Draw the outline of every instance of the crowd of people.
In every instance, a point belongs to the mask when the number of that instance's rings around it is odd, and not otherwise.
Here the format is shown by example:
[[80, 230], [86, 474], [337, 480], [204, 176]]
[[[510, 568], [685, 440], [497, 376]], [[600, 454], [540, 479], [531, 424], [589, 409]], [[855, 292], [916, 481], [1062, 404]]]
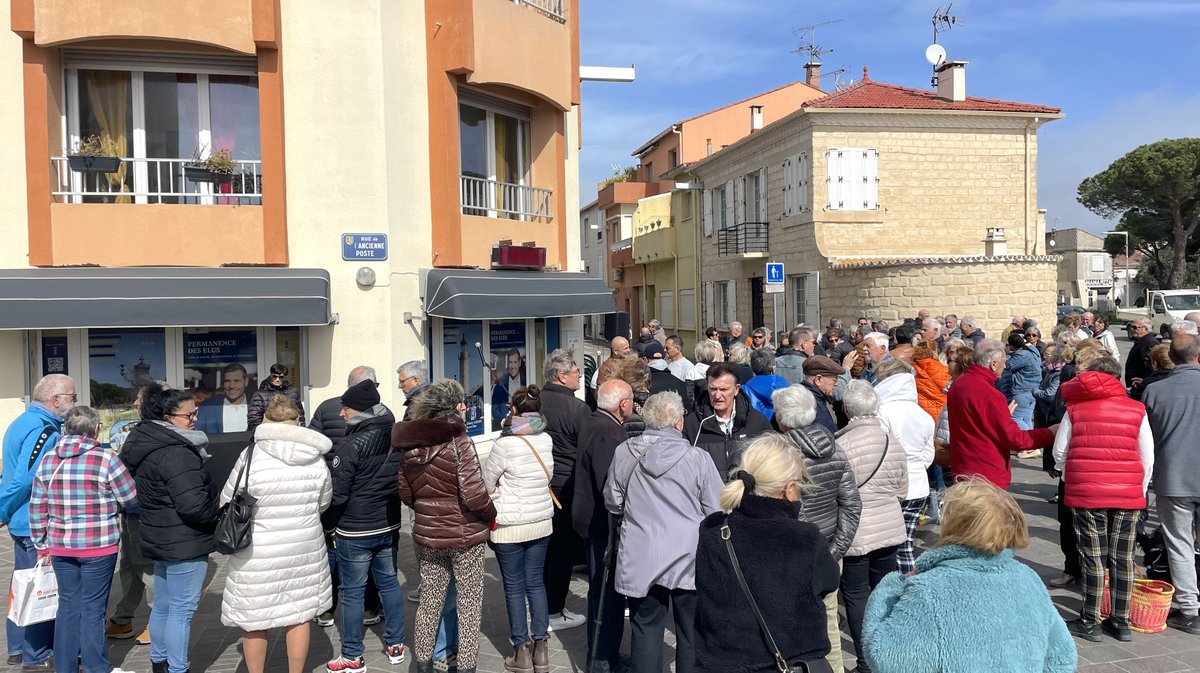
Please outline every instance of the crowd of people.
[[[618, 336], [588, 381], [572, 353], [557, 349], [545, 356], [541, 385], [523, 383], [506, 394], [501, 435], [483, 452], [467, 432], [464, 388], [455, 380], [430, 381], [424, 361], [406, 362], [395, 371], [405, 407], [394, 411], [382, 403], [375, 370], [362, 365], [349, 372], [345, 394], [319, 404], [308, 423], [282, 367], [254, 398], [253, 438], [222, 485], [206, 468], [208, 442], [192, 392], [149, 383], [137, 393], [138, 420], [104, 435], [98, 412], [77, 402], [74, 380], [48, 375], [33, 388], [31, 406], [4, 432], [0, 519], [12, 538], [15, 569], [50, 564], [61, 588], [57, 619], [23, 627], [7, 621], [8, 663], [29, 671], [112, 673], [105, 637], [133, 637], [132, 616], [145, 595], [151, 607], [147, 639], [154, 673], [188, 673], [190, 628], [229, 502], [253, 502], [251, 541], [230, 551], [221, 604], [221, 623], [240, 629], [247, 671], [264, 671], [269, 631], [283, 629], [290, 673], [304, 671], [312, 626], [341, 626], [340, 652], [326, 664], [328, 673], [364, 673], [367, 626], [384, 621], [379, 647], [392, 665], [405, 662], [411, 647], [418, 671], [476, 670], [488, 548], [499, 566], [513, 647], [503, 666], [512, 673], [549, 673], [549, 633], [587, 625], [587, 671], [606, 673], [624, 669], [620, 648], [628, 621], [633, 673], [661, 672], [668, 615], [673, 626], [675, 671], [843, 671], [842, 626], [854, 644], [856, 671], [1074, 671], [1077, 639], [1129, 641], [1135, 537], [1153, 491], [1178, 606], [1166, 624], [1200, 636], [1193, 529], [1200, 506], [1200, 472], [1189, 454], [1200, 420], [1200, 313], [1173, 325], [1170, 343], [1160, 345], [1144, 320], [1133, 323], [1134, 345], [1124, 364], [1104, 316], [1070, 314], [1049, 330], [1015, 314], [999, 340], [988, 338], [973, 317], [922, 312], [892, 328], [864, 317], [848, 328], [836, 318], [824, 329], [800, 324], [779, 339], [765, 328], [708, 329], [688, 360], [683, 340], [650, 321], [634, 342]], [[1038, 576], [1013, 555], [1029, 543], [1024, 514], [1009, 493], [1013, 460], [1034, 460], [1057, 481], [1063, 572], [1051, 585], [1080, 587], [1084, 605], [1077, 618], [1063, 621]], [[421, 579], [407, 583], [397, 568], [404, 509], [411, 510], [411, 536]], [[586, 615], [565, 608], [574, 567], [587, 567]], [[940, 524], [940, 539], [923, 553], [913, 541], [918, 526]], [[410, 640], [404, 618], [405, 591], [418, 605]], [[123, 595], [110, 615], [107, 608], [115, 574]], [[1112, 597], [1110, 614], [1100, 617], [1106, 582]]]

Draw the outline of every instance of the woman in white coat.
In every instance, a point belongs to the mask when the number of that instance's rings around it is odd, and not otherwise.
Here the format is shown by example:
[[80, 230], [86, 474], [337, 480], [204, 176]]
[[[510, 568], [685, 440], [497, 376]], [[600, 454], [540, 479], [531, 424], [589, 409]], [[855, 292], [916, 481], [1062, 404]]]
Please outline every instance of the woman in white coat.
[[[248, 473], [248, 491], [257, 499], [251, 545], [230, 557], [221, 610], [222, 624], [243, 629], [243, 651], [248, 673], [264, 673], [267, 649], [267, 629], [285, 627], [290, 673], [303, 672], [309, 644], [309, 622], [332, 605], [332, 586], [320, 515], [331, 503], [332, 481], [323, 457], [332, 447], [331, 441], [320, 433], [300, 426], [300, 412], [292, 401], [279, 394], [272, 399], [264, 415], [265, 422], [257, 428]], [[222, 492], [220, 504], [229, 503], [238, 487], [238, 478], [247, 455], [244, 450], [234, 466]]]
[[907, 458], [908, 490], [901, 504], [906, 530], [906, 538], [897, 551], [897, 565], [901, 573], [908, 573], [916, 569], [912, 539], [918, 518], [929, 496], [930, 490], [926, 470], [933, 461], [935, 422], [920, 406], [912, 367], [900, 360], [892, 360], [883, 363], [876, 368], [877, 379], [875, 385], [879, 403], [878, 415], [886, 430], [901, 443]]

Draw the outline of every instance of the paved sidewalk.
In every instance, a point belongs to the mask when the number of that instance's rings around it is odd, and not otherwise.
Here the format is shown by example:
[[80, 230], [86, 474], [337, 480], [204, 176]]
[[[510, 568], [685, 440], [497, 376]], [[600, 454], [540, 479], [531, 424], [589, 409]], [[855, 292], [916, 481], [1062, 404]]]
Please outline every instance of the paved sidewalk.
[[[1200, 670], [1200, 638], [1169, 629], [1161, 634], [1134, 634], [1133, 643], [1120, 644], [1108, 637], [1098, 645], [1077, 640], [1081, 673], [1167, 673]], [[1046, 500], [1054, 495], [1055, 484], [1039, 470], [1040, 458], [1016, 465], [1012, 491], [1027, 514], [1031, 531], [1031, 546], [1018, 555], [1046, 580], [1058, 574], [1061, 568], [1055, 507]], [[224, 557], [214, 555], [206, 588], [193, 623], [191, 662], [193, 672], [229, 673], [246, 670], [241, 661], [239, 632], [220, 624], [220, 602], [224, 579]], [[496, 559], [488, 554], [479, 672], [503, 673], [503, 657], [510, 652], [507, 617]], [[583, 671], [587, 637], [582, 627], [553, 634], [550, 641], [552, 672]], [[339, 633], [337, 628], [323, 629], [313, 626], [307, 670], [323, 673], [325, 662], [338, 652]], [[110, 656], [114, 665], [140, 673], [149, 673], [148, 648], [134, 645], [132, 640], [110, 640]], [[370, 627], [366, 638], [368, 668], [374, 671], [415, 671], [411, 658], [402, 665], [392, 667], [381, 653], [383, 624]], [[267, 671], [285, 671], [287, 663], [282, 631], [272, 633]], [[1075, 590], [1053, 590], [1052, 595], [1066, 618], [1074, 618], [1081, 602]], [[585, 610], [586, 583], [582, 575], [575, 575], [567, 608], [582, 614]], [[406, 531], [401, 542], [400, 569], [407, 576], [415, 577], [416, 567], [412, 548]], [[936, 527], [918, 530], [918, 547], [927, 547], [937, 539]], [[415, 604], [406, 601], [406, 646], [411, 644]], [[0, 577], [6, 582], [12, 568], [11, 553], [5, 553], [0, 561]], [[853, 667], [852, 645], [847, 637], [844, 642], [847, 668]], [[667, 670], [672, 670], [673, 638], [668, 632]], [[143, 626], [147, 612], [143, 609], [134, 625]], [[628, 636], [624, 648], [628, 652]]]

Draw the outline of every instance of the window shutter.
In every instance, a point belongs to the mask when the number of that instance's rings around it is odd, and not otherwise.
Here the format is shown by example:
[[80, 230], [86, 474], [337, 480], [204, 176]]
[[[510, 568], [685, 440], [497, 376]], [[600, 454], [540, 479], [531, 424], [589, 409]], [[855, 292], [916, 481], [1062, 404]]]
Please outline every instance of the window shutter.
[[793, 160], [791, 157], [782, 161], [783, 177], [782, 185], [783, 201], [783, 209], [782, 213], [783, 217], [789, 217], [792, 213], [793, 193], [792, 182]]
[[879, 208], [878, 187], [879, 180], [878, 175], [878, 149], [866, 149], [864, 152], [864, 171], [863, 175], [864, 191], [863, 196], [864, 204], [864, 208], [868, 210], [875, 210]]
[[767, 169], [765, 166], [759, 169], [758, 209], [759, 217], [760, 221], [765, 222], [770, 222], [770, 217], [767, 210]]
[[726, 288], [728, 300], [729, 314], [726, 318], [727, 322], [732, 321], [739, 321], [736, 305], [736, 295], [737, 281], [731, 278], [726, 284]]
[[828, 188], [827, 209], [832, 210], [840, 210], [844, 208], [844, 200], [843, 159], [841, 150], [837, 148], [831, 148], [826, 152], [827, 162], [827, 180]]
[[713, 205], [712, 190], [703, 190], [703, 210], [702, 214], [703, 222], [703, 236], [712, 236], [714, 228], [713, 225]]
[[714, 303], [714, 285], [712, 281], [707, 281], [702, 284], [702, 289], [704, 294], [705, 306], [705, 328], [711, 326], [715, 326]]
[[843, 161], [844, 165], [848, 164], [848, 170], [844, 171], [846, 189], [844, 191], [844, 209], [849, 210], [865, 210], [865, 174], [866, 154], [864, 149], [854, 149], [843, 153]]
[[733, 180], [734, 188], [733, 192], [734, 196], [733, 203], [734, 215], [733, 224], [739, 224], [746, 221], [745, 197], [746, 191], [746, 181], [744, 176], [739, 176]]
[[735, 203], [734, 188], [735, 182], [732, 180], [726, 183], [724, 192], [725, 198], [725, 218], [723, 228], [735, 225]]
[[809, 161], [806, 153], [800, 153], [795, 159], [793, 171], [793, 178], [795, 179], [794, 198], [793, 202], [795, 211], [802, 212], [810, 209], [809, 190], [810, 192], [809, 165]]
[[811, 325], [816, 329], [820, 329], [822, 325], [820, 315], [819, 272], [812, 272], [807, 274], [804, 291], [805, 293], [805, 322]]

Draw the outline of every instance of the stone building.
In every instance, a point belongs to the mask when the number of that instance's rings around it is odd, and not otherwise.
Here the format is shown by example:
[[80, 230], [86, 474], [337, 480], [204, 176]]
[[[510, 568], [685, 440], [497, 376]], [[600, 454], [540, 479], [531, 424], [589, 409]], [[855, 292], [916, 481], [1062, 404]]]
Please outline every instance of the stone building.
[[1047, 249], [1063, 258], [1059, 264], [1056, 291], [1058, 303], [1075, 305], [1106, 310], [1114, 298], [1112, 294], [1114, 275], [1111, 256], [1104, 250], [1104, 238], [1077, 228], [1069, 228], [1046, 233]]
[[[875, 82], [866, 73], [857, 85], [805, 104], [801, 109], [689, 167], [690, 177], [703, 185], [700, 269], [705, 323], [724, 329], [731, 320], [783, 330], [796, 323], [823, 324], [832, 316], [849, 321], [861, 315], [893, 322], [916, 314], [919, 309], [976, 316], [988, 333], [999, 331], [1016, 307], [1042, 322], [1054, 321], [1057, 258], [1045, 250], [1043, 216], [1037, 207], [1037, 128], [1062, 116], [1058, 108], [965, 96], [965, 63], [946, 63], [937, 93]], [[765, 262], [784, 262], [786, 275], [782, 288], [767, 286]]]

